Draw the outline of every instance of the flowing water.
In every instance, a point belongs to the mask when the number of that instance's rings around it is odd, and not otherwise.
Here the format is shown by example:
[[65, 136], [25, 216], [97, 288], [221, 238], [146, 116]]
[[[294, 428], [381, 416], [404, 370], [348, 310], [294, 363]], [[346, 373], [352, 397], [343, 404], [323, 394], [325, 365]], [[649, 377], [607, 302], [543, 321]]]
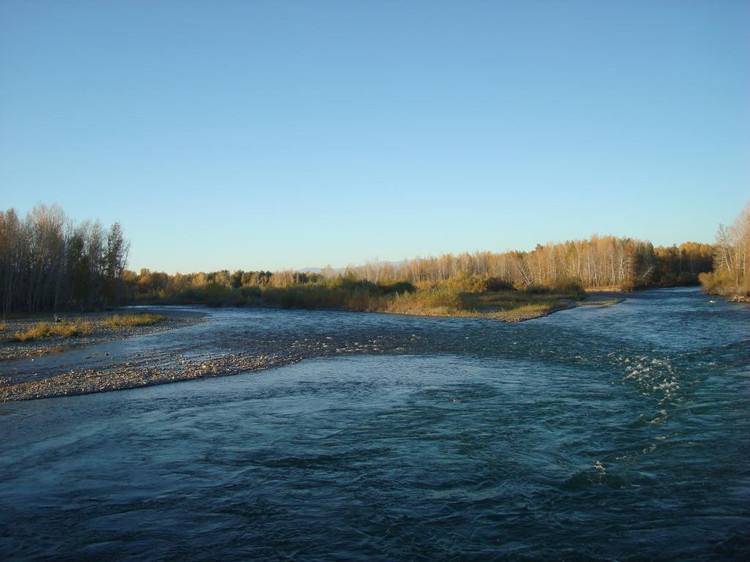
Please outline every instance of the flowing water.
[[291, 559], [295, 560], [410, 559], [750, 559], [750, 306], [713, 302], [693, 288], [642, 292], [613, 307], [574, 309], [518, 325], [472, 319], [415, 318], [373, 314], [247, 310], [210, 310], [206, 322], [178, 330], [70, 351], [38, 360], [33, 369], [20, 363], [11, 367], [18, 377], [42, 377], [64, 367], [183, 354], [211, 357], [230, 352], [285, 350], [296, 362], [266, 371], [117, 392], [0, 405], [0, 559]]

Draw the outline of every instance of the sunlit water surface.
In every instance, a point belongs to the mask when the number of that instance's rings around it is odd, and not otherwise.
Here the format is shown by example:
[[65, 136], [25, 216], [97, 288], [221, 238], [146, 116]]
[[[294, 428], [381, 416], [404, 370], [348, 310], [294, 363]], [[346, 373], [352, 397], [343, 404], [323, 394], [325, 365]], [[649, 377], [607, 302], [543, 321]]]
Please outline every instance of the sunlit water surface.
[[[612, 308], [578, 308], [519, 325], [467, 319], [424, 319], [370, 314], [236, 310], [211, 311], [205, 324], [97, 347], [110, 359], [175, 351], [212, 355], [270, 345], [316, 347], [318, 357], [264, 372], [110, 393], [0, 405], [0, 558], [141, 559], [479, 559], [742, 559], [750, 556], [750, 307], [711, 301], [696, 290], [645, 291]], [[75, 350], [47, 359], [47, 367], [101, 361], [96, 350]]]

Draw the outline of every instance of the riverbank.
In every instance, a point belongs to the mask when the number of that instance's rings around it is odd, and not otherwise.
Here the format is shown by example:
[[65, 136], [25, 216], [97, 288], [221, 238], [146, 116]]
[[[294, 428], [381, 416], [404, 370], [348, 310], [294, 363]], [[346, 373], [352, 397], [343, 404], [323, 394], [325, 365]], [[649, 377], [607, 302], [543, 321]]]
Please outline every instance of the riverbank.
[[[11, 361], [61, 352], [71, 348], [92, 345], [108, 341], [183, 327], [199, 321], [205, 314], [193, 311], [177, 310], [162, 306], [155, 306], [159, 313], [155, 317], [146, 306], [134, 313], [131, 307], [114, 312], [101, 312], [57, 315], [41, 314], [30, 316], [17, 316], [0, 323], [0, 361]], [[622, 292], [611, 290], [594, 290], [587, 292], [535, 292], [507, 290], [480, 292], [435, 291], [425, 296], [425, 291], [401, 295], [368, 309], [315, 306], [309, 302], [307, 306], [260, 305], [261, 307], [315, 310], [343, 310], [353, 312], [370, 312], [422, 317], [483, 318], [513, 323], [526, 321], [578, 306], [607, 306], [623, 301]], [[150, 316], [147, 322], [132, 321]]]
[[[154, 312], [168, 316], [165, 325], [114, 334], [86, 337], [59, 351], [74, 351], [74, 347], [112, 341], [116, 348], [109, 345], [88, 351], [75, 351], [76, 356], [61, 352], [60, 358], [27, 356], [18, 361], [6, 362], [6, 368], [0, 380], [0, 402], [67, 396], [128, 389], [183, 381], [253, 372], [298, 362], [310, 358], [357, 354], [396, 354], [417, 352], [431, 344], [416, 332], [394, 334], [370, 329], [345, 334], [334, 328], [325, 335], [316, 334], [318, 313], [349, 322], [349, 314], [321, 311], [314, 313], [260, 309], [234, 309], [219, 313], [218, 317], [208, 310], [205, 314], [206, 320], [213, 323], [208, 337], [201, 331], [190, 330], [171, 333], [170, 328], [187, 327], [203, 319], [201, 313], [193, 311], [174, 311], [158, 308]], [[158, 331], [163, 331], [170, 341], [161, 352], [124, 343], [129, 336]], [[268, 317], [278, 314], [291, 314], [290, 325], [296, 333], [289, 337], [264, 337]], [[608, 294], [591, 296], [583, 300], [564, 303], [565, 308], [580, 306], [607, 306], [619, 302]], [[247, 317], [256, 317], [252, 325], [253, 335], [236, 336], [234, 331], [245, 325]], [[39, 341], [33, 349], [38, 353], [57, 351], [55, 342]], [[214, 341], [208, 349], [201, 349], [207, 337]], [[359, 315], [365, 323], [379, 315]], [[560, 303], [557, 309], [546, 309], [545, 314], [564, 309]], [[477, 318], [495, 319], [489, 313]], [[425, 317], [429, 315], [410, 315], [399, 313], [404, 316]], [[298, 324], [303, 319], [311, 326]], [[121, 354], [123, 347], [131, 350]], [[534, 318], [542, 315], [536, 310]], [[227, 328], [232, 332], [224, 335]]]
[[145, 308], [134, 313], [132, 309], [123, 309], [112, 312], [95, 312], [75, 314], [44, 314], [11, 318], [0, 323], [0, 362], [36, 358], [51, 353], [58, 353], [72, 348], [87, 346], [123, 338], [169, 330], [190, 325], [200, 321], [204, 315], [197, 312], [158, 309], [160, 314], [156, 315]]

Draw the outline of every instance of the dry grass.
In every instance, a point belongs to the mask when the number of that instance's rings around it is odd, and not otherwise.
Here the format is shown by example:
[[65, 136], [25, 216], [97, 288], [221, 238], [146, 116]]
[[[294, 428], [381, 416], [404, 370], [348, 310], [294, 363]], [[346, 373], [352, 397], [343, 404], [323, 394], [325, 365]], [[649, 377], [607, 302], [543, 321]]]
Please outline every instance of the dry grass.
[[37, 322], [22, 330], [16, 332], [10, 337], [10, 341], [27, 342], [47, 338], [70, 338], [91, 335], [97, 328], [106, 327], [116, 330], [125, 328], [146, 326], [150, 326], [166, 320], [166, 316], [148, 313], [140, 313], [136, 314], [118, 314], [99, 319], [85, 320], [81, 318], [73, 320], [65, 320], [61, 322], [43, 321]]
[[[118, 314], [103, 318], [87, 320], [80, 318], [72, 320], [64, 320], [60, 322], [46, 321], [40, 321], [30, 325], [22, 330], [15, 332], [9, 337], [10, 341], [21, 342], [27, 342], [47, 338], [70, 338], [90, 335], [97, 329], [105, 327], [118, 330], [119, 329], [134, 327], [149, 326], [165, 321], [166, 317], [161, 315], [148, 313], [138, 313], [134, 314]], [[7, 330], [7, 324], [0, 322], [0, 332]]]
[[464, 292], [457, 288], [439, 285], [423, 289], [413, 293], [398, 295], [389, 305], [386, 311], [405, 314], [435, 316], [478, 317], [494, 318], [508, 322], [517, 322], [546, 315], [556, 310], [570, 307], [581, 298], [581, 294], [569, 292], [547, 292], [539, 293], [511, 290], [475, 292]]
[[624, 293], [629, 291], [625, 291], [621, 285], [612, 285], [608, 286], [604, 286], [590, 287], [585, 289], [586, 294], [607, 293]]
[[52, 322], [38, 322], [23, 331], [16, 332], [11, 339], [18, 342], [26, 342], [44, 338], [55, 337], [65, 338], [83, 336], [91, 334], [93, 330], [93, 323], [79, 319], [74, 321]]
[[149, 313], [140, 313], [138, 314], [116, 314], [104, 320], [104, 324], [112, 328], [134, 327], [145, 326], [151, 326], [166, 320], [166, 316]]

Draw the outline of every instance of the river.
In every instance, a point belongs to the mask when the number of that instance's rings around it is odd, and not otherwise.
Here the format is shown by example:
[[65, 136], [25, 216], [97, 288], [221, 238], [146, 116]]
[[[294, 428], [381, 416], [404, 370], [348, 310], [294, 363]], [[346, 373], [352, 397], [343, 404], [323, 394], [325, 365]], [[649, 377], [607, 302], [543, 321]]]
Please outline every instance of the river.
[[205, 322], [175, 330], [70, 351], [39, 359], [32, 375], [66, 367], [181, 353], [207, 357], [251, 350], [300, 349], [291, 363], [265, 371], [99, 394], [0, 404], [0, 559], [221, 559], [347, 560], [442, 559], [749, 559], [750, 545], [750, 306], [714, 301], [693, 288], [637, 292], [618, 305], [602, 308], [580, 307], [516, 325], [477, 319], [419, 318], [377, 314], [229, 309], [209, 311]]

